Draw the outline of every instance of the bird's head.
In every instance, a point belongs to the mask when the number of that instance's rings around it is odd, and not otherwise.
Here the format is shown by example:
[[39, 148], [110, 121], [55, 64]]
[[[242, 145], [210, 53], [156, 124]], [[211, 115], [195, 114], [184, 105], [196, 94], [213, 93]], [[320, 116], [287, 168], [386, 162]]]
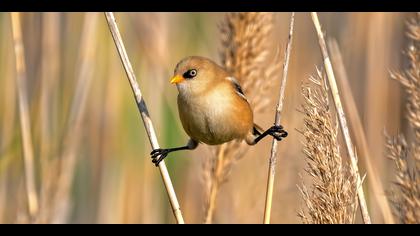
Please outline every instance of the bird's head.
[[228, 76], [227, 72], [221, 67], [209, 59], [203, 57], [195, 56], [191, 56], [183, 59], [177, 64], [174, 71], [174, 75], [170, 82], [176, 85], [180, 94], [187, 96], [192, 96], [202, 94], [217, 85], [219, 80], [223, 80], [224, 78]]

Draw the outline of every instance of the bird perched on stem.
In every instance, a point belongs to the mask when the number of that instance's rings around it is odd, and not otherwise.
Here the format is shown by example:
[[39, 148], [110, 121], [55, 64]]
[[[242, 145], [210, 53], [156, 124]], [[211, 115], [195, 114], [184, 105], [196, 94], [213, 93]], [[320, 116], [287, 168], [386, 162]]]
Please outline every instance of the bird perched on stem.
[[233, 77], [221, 67], [209, 59], [202, 57], [192, 56], [183, 59], [175, 66], [174, 76], [170, 82], [176, 85], [179, 92], [177, 100], [179, 113], [180, 118], [184, 129], [190, 138], [186, 146], [164, 149], [156, 149], [151, 152], [152, 160], [156, 166], [171, 152], [182, 150], [192, 150], [196, 148], [200, 142], [210, 145], [216, 145], [231, 141], [235, 139], [245, 140], [248, 145], [254, 145], [269, 134], [279, 141], [288, 135], [281, 125], [279, 126], [275, 125], [264, 131], [259, 126], [254, 123], [252, 109], [237, 80]]

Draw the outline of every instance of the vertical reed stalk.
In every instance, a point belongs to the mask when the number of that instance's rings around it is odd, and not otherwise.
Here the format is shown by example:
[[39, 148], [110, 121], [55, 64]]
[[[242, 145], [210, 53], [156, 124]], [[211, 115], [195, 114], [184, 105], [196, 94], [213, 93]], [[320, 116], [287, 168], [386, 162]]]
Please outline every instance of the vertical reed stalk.
[[[277, 146], [278, 142], [273, 138], [270, 158], [269, 161], [269, 165], [267, 185], [265, 205], [264, 218], [263, 223], [266, 224], [270, 223], [271, 210], [275, 176], [275, 170], [277, 159]], [[283, 66], [283, 74], [278, 103], [277, 105], [275, 117], [275, 125], [280, 125], [281, 117], [281, 112], [283, 108], [283, 104], [286, 85], [287, 79], [288, 68], [290, 57], [293, 37], [294, 21], [294, 13], [293, 11], [290, 18], [290, 22], [288, 40], [285, 53], [285, 60]]]
[[[109, 28], [118, 51], [119, 55], [124, 67], [128, 79], [136, 101], [137, 105], [139, 111], [150, 142], [153, 149], [158, 149], [159, 146], [152, 122], [150, 118], [146, 104], [144, 100], [139, 86], [124, 46], [116, 21], [112, 12], [106, 12], [105, 15]], [[184, 222], [179, 204], [176, 195], [174, 188], [164, 161], [161, 161], [159, 165], [159, 169], [169, 198], [174, 215], [178, 224], [183, 224]]]
[[36, 191], [35, 177], [34, 160], [34, 154], [31, 137], [31, 128], [29, 114], [27, 88], [27, 80], [24, 49], [22, 39], [21, 17], [19, 13], [15, 12], [11, 13], [12, 31], [14, 45], [16, 64], [16, 74], [17, 72], [16, 84], [19, 106], [19, 114], [23, 147], [23, 152], [25, 175], [26, 189], [29, 213], [32, 218], [37, 214], [39, 206], [38, 205], [38, 197]]
[[65, 223], [70, 215], [71, 205], [71, 190], [77, 162], [77, 154], [81, 141], [80, 135], [83, 131], [83, 120], [85, 113], [88, 95], [91, 87], [93, 75], [93, 69], [92, 62], [95, 61], [96, 37], [97, 21], [98, 17], [97, 13], [86, 13], [84, 20], [80, 47], [78, 55], [79, 59], [75, 92], [72, 99], [67, 125], [62, 144], [63, 148], [59, 164], [57, 176], [50, 176], [50, 178], [57, 178], [55, 184], [56, 188], [52, 200], [53, 210], [48, 217], [48, 222], [57, 223]]
[[361, 153], [362, 159], [365, 165], [370, 178], [367, 179], [372, 190], [373, 196], [377, 203], [382, 214], [385, 223], [391, 224], [395, 223], [389, 203], [386, 197], [385, 190], [378, 174], [378, 169], [371, 163], [372, 159], [367, 142], [365, 133], [355, 101], [350, 89], [350, 86], [346, 71], [339, 47], [336, 40], [328, 41], [328, 46], [331, 53], [331, 58], [333, 67], [337, 74], [338, 81], [338, 86], [342, 92], [344, 98], [344, 107], [347, 112], [350, 123], [350, 127], [354, 134], [355, 142]]
[[53, 97], [55, 98], [57, 94], [57, 89], [56, 87], [58, 83], [59, 73], [59, 59], [60, 47], [59, 49], [60, 25], [60, 13], [52, 13], [43, 13], [42, 20], [42, 44], [41, 77], [41, 81], [39, 105], [39, 126], [41, 131], [40, 144], [40, 152], [41, 168], [48, 164], [48, 160], [51, 156], [51, 150], [55, 143], [53, 136], [53, 129], [56, 117], [53, 115], [57, 104], [57, 99], [50, 99]]
[[337, 85], [332, 66], [328, 53], [324, 36], [322, 32], [320, 23], [316, 12], [312, 12], [311, 15], [318, 37], [320, 47], [324, 61], [324, 65], [327, 75], [333, 98], [338, 115], [339, 121], [342, 131], [346, 145], [347, 150], [350, 157], [351, 165], [353, 171], [356, 179], [358, 198], [363, 220], [365, 224], [370, 224], [371, 222], [362, 186], [362, 181], [358, 169], [356, 156], [350, 135], [345, 115], [341, 101]]
[[50, 197], [52, 186], [56, 184], [51, 177], [52, 173], [58, 173], [51, 170], [55, 169], [54, 165], [58, 159], [53, 157], [53, 151], [59, 141], [55, 136], [56, 132], [58, 100], [59, 87], [58, 86], [60, 70], [60, 22], [60, 13], [43, 13], [42, 20], [42, 42], [41, 46], [42, 50], [41, 65], [41, 79], [39, 103], [39, 119], [38, 124], [40, 132], [39, 133], [40, 138], [39, 142], [40, 184], [39, 196], [40, 202], [40, 211], [36, 220], [37, 223], [44, 223], [48, 222], [48, 214], [53, 207]]

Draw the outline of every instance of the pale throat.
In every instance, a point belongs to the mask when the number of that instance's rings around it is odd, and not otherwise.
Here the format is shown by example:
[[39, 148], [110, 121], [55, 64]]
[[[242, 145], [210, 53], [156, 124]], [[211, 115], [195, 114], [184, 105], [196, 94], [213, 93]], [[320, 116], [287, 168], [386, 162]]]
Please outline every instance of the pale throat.
[[182, 84], [177, 84], [179, 95], [182, 100], [189, 105], [194, 107], [204, 113], [212, 113], [213, 115], [217, 115], [225, 112], [229, 110], [233, 104], [232, 96], [228, 96], [232, 93], [227, 86], [219, 86], [201, 94], [197, 94], [191, 91], [191, 88]]

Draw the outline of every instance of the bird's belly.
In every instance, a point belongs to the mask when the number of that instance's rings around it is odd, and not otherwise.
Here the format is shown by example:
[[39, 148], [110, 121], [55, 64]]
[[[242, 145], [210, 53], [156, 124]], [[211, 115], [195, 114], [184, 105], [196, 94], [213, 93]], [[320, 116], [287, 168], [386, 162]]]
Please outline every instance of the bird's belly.
[[247, 130], [242, 127], [238, 126], [237, 122], [233, 122], [235, 117], [239, 115], [239, 113], [235, 113], [235, 108], [232, 103], [226, 98], [220, 97], [217, 101], [213, 101], [205, 105], [190, 103], [179, 107], [181, 119], [185, 130], [190, 137], [198, 141], [211, 145], [216, 145], [231, 141], [231, 140], [244, 138]]
[[224, 143], [240, 137], [232, 126], [230, 126], [230, 122], [226, 120], [224, 116], [217, 113], [215, 113], [208, 109], [205, 113], [204, 122], [205, 126], [201, 128], [200, 132], [200, 140], [205, 143], [211, 145], [216, 145]]
[[191, 137], [207, 144], [211, 145], [215, 145], [230, 141], [237, 138], [235, 134], [234, 130], [229, 127], [229, 121], [224, 118], [226, 117], [218, 112], [218, 110], [224, 107], [206, 107], [209, 109], [201, 110], [196, 113], [190, 113], [191, 117], [190, 132], [189, 132]]

